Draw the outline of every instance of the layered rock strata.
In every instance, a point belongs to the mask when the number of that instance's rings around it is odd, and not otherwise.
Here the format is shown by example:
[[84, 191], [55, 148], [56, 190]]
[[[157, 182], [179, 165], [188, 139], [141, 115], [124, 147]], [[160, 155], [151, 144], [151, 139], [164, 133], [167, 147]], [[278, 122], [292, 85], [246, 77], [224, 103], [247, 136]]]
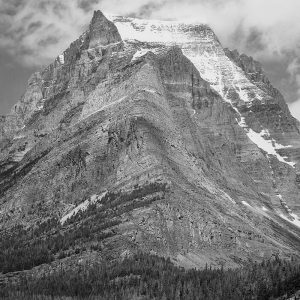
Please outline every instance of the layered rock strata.
[[83, 253], [92, 247], [96, 241], [101, 240], [100, 255], [109, 259], [118, 258], [140, 250], [170, 257], [180, 265], [201, 267], [208, 263], [218, 266], [237, 266], [251, 259], [259, 260], [277, 253], [285, 257], [299, 254], [300, 243], [299, 168], [299, 153], [300, 137], [297, 122], [291, 115], [280, 93], [272, 87], [259, 64], [249, 57], [224, 49], [211, 29], [206, 25], [143, 20], [111, 16], [107, 19], [99, 10], [94, 15], [88, 30], [51, 64], [47, 68], [31, 77], [25, 94], [13, 108], [11, 114], [0, 120], [0, 228], [2, 233], [14, 229], [17, 225], [27, 229], [38, 227], [47, 220], [54, 220], [53, 230], [48, 232], [49, 236], [56, 237], [58, 231], [67, 233], [87, 223], [90, 239], [76, 238], [67, 250], [80, 248]]

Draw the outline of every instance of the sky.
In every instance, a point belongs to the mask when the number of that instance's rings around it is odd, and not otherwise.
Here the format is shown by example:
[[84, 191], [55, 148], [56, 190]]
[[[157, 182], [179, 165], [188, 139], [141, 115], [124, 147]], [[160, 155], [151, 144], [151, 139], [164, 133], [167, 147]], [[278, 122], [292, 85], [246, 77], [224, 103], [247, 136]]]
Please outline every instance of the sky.
[[41, 69], [52, 61], [73, 41], [86, 29], [91, 19], [94, 10], [99, 9], [106, 13], [154, 19], [186, 21], [186, 20], [206, 23], [212, 27], [224, 47], [237, 50], [241, 53], [246, 53], [262, 63], [265, 71], [274, 86], [280, 90], [289, 106], [293, 115], [300, 120], [300, 23], [299, 18], [300, 0], [123, 0], [0, 0], [0, 115], [7, 114], [12, 106], [18, 101], [26, 89], [27, 81], [33, 72]]

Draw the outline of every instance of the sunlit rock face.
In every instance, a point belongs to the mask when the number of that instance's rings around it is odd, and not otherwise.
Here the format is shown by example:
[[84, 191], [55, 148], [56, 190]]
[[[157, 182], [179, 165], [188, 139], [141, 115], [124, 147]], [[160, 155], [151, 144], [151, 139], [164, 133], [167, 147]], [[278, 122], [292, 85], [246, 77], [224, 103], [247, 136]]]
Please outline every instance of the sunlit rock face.
[[67, 251], [80, 247], [83, 254], [101, 236], [100, 257], [119, 258], [139, 250], [172, 257], [179, 264], [187, 267], [213, 265], [237, 266], [251, 259], [259, 260], [275, 253], [285, 256], [298, 253], [300, 245], [300, 212], [299, 199], [300, 177], [298, 173], [300, 135], [296, 123], [279, 92], [271, 86], [260, 65], [251, 58], [223, 48], [212, 30], [206, 25], [143, 20], [110, 16], [106, 18], [99, 10], [94, 15], [88, 30], [49, 66], [31, 77], [25, 94], [9, 115], [0, 119], [0, 229], [9, 230], [17, 224], [29, 228], [49, 219], [55, 219], [58, 224], [52, 235], [70, 230], [69, 218], [74, 226], [91, 220], [94, 211], [100, 211], [102, 217], [89, 223], [90, 239], [77, 238]]

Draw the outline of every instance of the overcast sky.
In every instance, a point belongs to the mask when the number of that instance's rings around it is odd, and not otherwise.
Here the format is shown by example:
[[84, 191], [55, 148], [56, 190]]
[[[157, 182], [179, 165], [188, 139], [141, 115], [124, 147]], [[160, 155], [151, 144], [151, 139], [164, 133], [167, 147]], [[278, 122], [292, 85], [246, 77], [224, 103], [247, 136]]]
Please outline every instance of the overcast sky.
[[299, 19], [300, 5], [300, 0], [153, 0], [27, 0], [0, 0], [0, 114], [7, 114], [12, 106], [20, 97], [25, 89], [27, 81], [31, 73], [48, 64], [85, 30], [92, 16], [93, 10], [98, 9], [108, 13], [158, 19], [191, 20], [207, 23], [212, 27], [224, 46], [238, 50], [252, 56], [263, 64], [265, 70], [271, 81], [284, 95], [294, 115], [300, 119], [300, 23]]

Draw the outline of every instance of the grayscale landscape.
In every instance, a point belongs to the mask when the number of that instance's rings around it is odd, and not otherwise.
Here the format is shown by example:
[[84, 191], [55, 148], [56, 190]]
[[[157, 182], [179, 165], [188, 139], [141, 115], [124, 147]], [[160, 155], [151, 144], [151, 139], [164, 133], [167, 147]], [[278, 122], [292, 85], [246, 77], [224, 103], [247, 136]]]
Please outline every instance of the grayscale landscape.
[[96, 9], [86, 30], [46, 67], [31, 75], [26, 90], [20, 100], [12, 106], [11, 111], [0, 118], [0, 299], [299, 299], [300, 281], [300, 123], [292, 114], [280, 91], [270, 82], [260, 62], [234, 49], [224, 48], [212, 28], [206, 22], [155, 20], [109, 14]]

